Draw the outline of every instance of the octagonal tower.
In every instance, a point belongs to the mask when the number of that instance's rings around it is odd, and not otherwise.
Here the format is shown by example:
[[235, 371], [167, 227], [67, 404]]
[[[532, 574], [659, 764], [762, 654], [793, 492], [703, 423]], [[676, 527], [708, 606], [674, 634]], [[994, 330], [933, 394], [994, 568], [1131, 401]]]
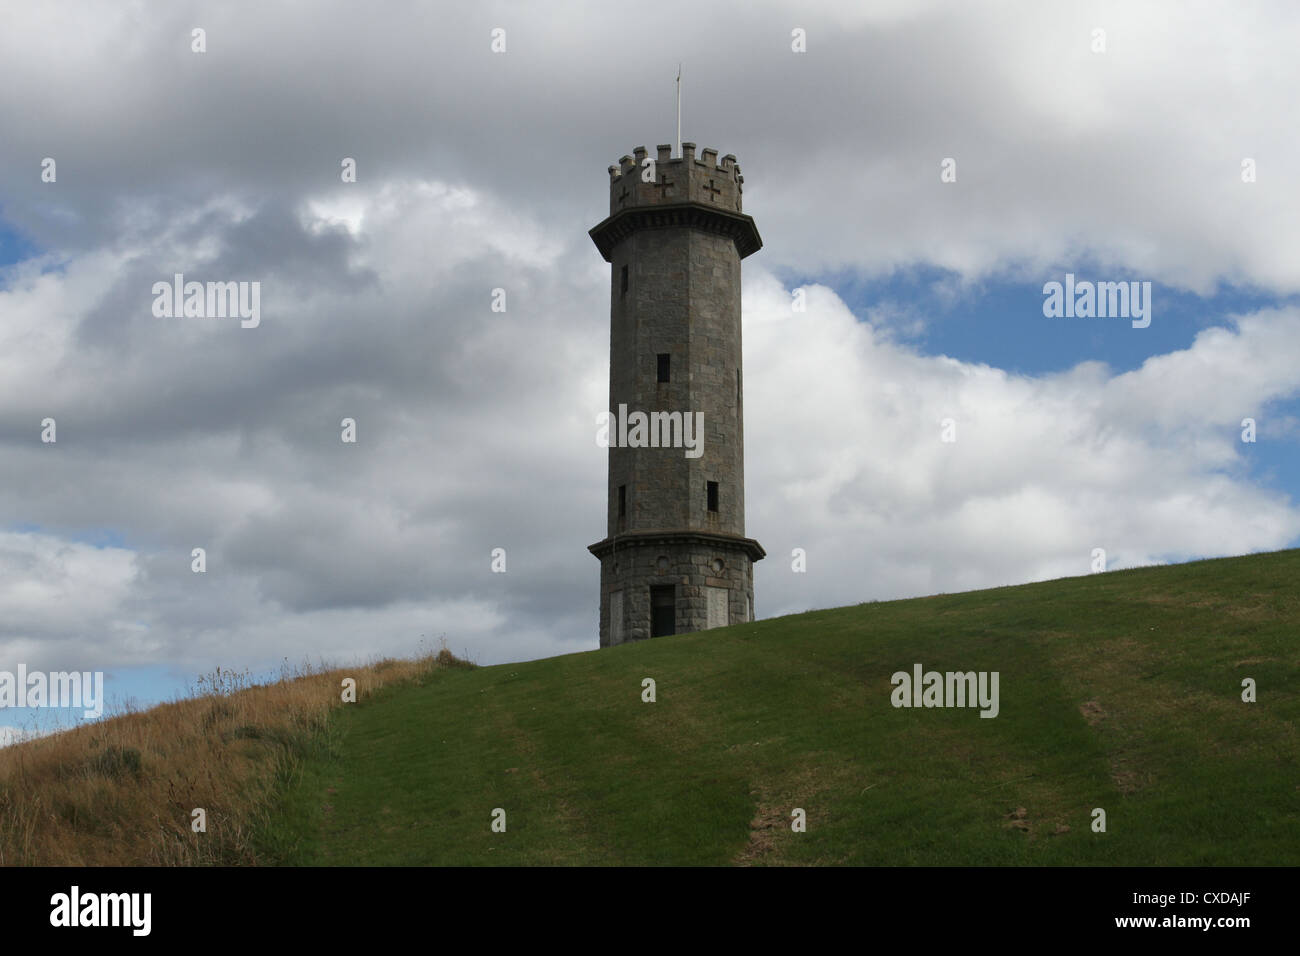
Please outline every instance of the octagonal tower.
[[670, 146], [660, 145], [653, 161], [642, 146], [610, 168], [610, 215], [589, 232], [602, 256], [612, 264], [607, 537], [588, 548], [601, 562], [600, 645], [605, 646], [753, 620], [753, 563], [765, 556], [761, 545], [745, 536], [742, 348], [741, 343], [741, 260], [762, 247], [753, 219], [742, 212], [742, 177], [734, 156], [707, 149], [696, 159], [694, 143], [682, 143], [682, 156], [672, 159]]

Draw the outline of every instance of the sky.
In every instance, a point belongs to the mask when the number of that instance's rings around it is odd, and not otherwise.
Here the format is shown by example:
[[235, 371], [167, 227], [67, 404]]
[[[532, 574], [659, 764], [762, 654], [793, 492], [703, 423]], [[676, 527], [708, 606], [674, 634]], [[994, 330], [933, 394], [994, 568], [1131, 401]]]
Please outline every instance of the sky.
[[[1300, 9], [1289, 3], [902, 2], [592, 3], [14, 3], [0, 16], [0, 669], [102, 671], [113, 707], [167, 700], [219, 666], [267, 676], [306, 662], [358, 662], [447, 646], [485, 665], [595, 649], [600, 568], [586, 546], [605, 537], [606, 454], [594, 438], [608, 392], [610, 271], [586, 233], [608, 213], [608, 166], [636, 148], [675, 140], [675, 75], [683, 64], [682, 139], [737, 155], [764, 248], [743, 262], [747, 532], [768, 550], [754, 571], [757, 616], [1089, 574], [1099, 547], [1110, 569], [1297, 547], [1300, 535], [1300, 131], [1294, 122]], [[186, 280], [259, 282], [260, 322], [154, 315], [154, 283]], [[1067, 278], [1148, 287], [1151, 319], [1045, 316], [1045, 285]], [[60, 714], [0, 710], [0, 739]], [[342, 419], [356, 421], [356, 442], [341, 441]], [[506, 573], [492, 572], [493, 548], [505, 549]]]

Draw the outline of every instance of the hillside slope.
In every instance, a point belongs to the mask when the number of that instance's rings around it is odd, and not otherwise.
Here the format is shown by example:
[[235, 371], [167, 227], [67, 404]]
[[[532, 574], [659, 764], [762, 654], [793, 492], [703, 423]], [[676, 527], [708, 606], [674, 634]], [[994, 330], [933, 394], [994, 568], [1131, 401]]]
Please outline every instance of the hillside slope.
[[[814, 612], [530, 663], [438, 672], [420, 686], [397, 687], [334, 713], [341, 742], [333, 759], [315, 758], [283, 801], [264, 844], [274, 860], [307, 864], [1300, 864], [1300, 595], [1300, 550]], [[968, 708], [894, 708], [890, 675], [919, 663], [927, 670], [999, 672], [999, 714], [991, 720]], [[791, 830], [791, 809], [806, 810], [807, 832]], [[1258, 703], [1242, 702], [1242, 679], [1258, 685]], [[1106, 833], [1092, 832], [1093, 808], [1106, 810]], [[657, 701], [642, 702], [642, 680], [656, 681]], [[506, 813], [506, 833], [490, 829], [495, 807]]]

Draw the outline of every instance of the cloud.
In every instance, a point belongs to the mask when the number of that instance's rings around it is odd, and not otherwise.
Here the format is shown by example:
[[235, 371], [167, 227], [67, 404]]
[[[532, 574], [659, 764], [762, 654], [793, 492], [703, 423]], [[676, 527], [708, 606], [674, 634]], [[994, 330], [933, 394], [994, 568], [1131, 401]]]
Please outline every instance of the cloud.
[[[46, 245], [89, 251], [115, 239], [127, 212], [162, 196], [172, 211], [212, 194], [338, 198], [340, 159], [357, 159], [360, 185], [429, 178], [496, 196], [554, 236], [578, 236], [602, 214], [601, 171], [634, 145], [672, 139], [675, 67], [685, 61], [684, 136], [737, 154], [746, 172], [747, 204], [759, 212], [771, 260], [806, 273], [843, 266], [874, 274], [919, 261], [970, 276], [1013, 271], [1036, 276], [1083, 260], [1205, 293], [1220, 279], [1290, 294], [1300, 288], [1295, 221], [1300, 211], [1300, 186], [1282, 167], [1297, 146], [1295, 125], [1276, 122], [1290, 109], [1292, 52], [1300, 10], [1283, 2], [1189, 12], [1175, 0], [1096, 11], [1024, 0], [992, 6], [956, 3], [870, 4], [847, 1], [790, 7], [776, 2], [735, 5], [661, 4], [628, 35], [623, 11], [595, 2], [568, 5], [565, 16], [527, 5], [481, 10], [454, 4], [392, 4], [381, 18], [350, 3], [321, 4], [308, 19], [293, 9], [243, 1], [197, 12], [180, 5], [105, 9], [94, 3], [18, 6], [0, 43], [7, 82], [0, 87], [0, 165], [32, 173], [0, 184], [5, 216]], [[58, 185], [39, 183], [37, 161], [48, 155], [61, 162]], [[201, 19], [208, 33], [208, 53], [190, 52], [190, 29]], [[489, 30], [507, 30], [507, 53], [491, 54]], [[243, 237], [250, 245], [280, 241], [261, 225]], [[941, 184], [938, 164], [956, 159], [958, 182]], [[791, 52], [790, 31], [807, 30], [808, 53]], [[1257, 161], [1258, 182], [1240, 181], [1245, 158]], [[1093, 53], [1093, 30], [1106, 30], [1106, 52]]]
[[[1300, 290], [1299, 185], [1279, 170], [1296, 145], [1290, 110], [1294, 9], [1261, 4], [1273, 31], [1249, 34], [1249, 18], [1227, 9], [1186, 17], [1176, 5], [1107, 10], [1103, 24], [1074, 9], [1037, 4], [837, 4], [744, 6], [662, 5], [628, 37], [626, 12], [606, 4], [576, 5], [565, 18], [541, 8], [392, 4], [380, 18], [354, 4], [323, 5], [311, 17], [269, 4], [105, 8], [92, 4], [17, 6], [0, 40], [0, 162], [3, 221], [44, 251], [0, 276], [0, 658], [50, 668], [170, 664], [181, 670], [407, 652], [437, 636], [486, 663], [594, 647], [599, 567], [585, 547], [605, 535], [605, 453], [595, 445], [595, 416], [607, 403], [609, 270], [585, 235], [606, 213], [605, 167], [634, 146], [672, 138], [672, 75], [686, 61], [685, 137], [739, 155], [766, 247], [745, 265], [747, 528], [770, 552], [756, 570], [760, 614], [1087, 572], [1093, 547], [1106, 547], [1112, 566], [1283, 547], [1300, 533], [1295, 506], [1258, 483], [1237, 439], [1240, 422], [1296, 395], [1297, 312], [1283, 307], [1211, 317], [1192, 345], [1120, 374], [1093, 362], [1038, 377], [924, 353], [910, 344], [930, 318], [906, 300], [872, 303], [858, 320], [831, 289], [813, 285], [807, 313], [792, 313], [784, 277], [947, 270], [939, 292], [956, 297], [993, 274], [1042, 282], [1077, 262], [1200, 292], [1231, 281], [1276, 297]], [[152, 284], [179, 271], [191, 279], [261, 282], [262, 325], [152, 317]], [[208, 54], [188, 50], [197, 16], [208, 31]], [[509, 53], [489, 53], [489, 28], [507, 28]], [[1241, 158], [1258, 158], [1260, 182], [1241, 183]], [[58, 183], [40, 183], [39, 160], [58, 159]], [[808, 550], [808, 574], [790, 573], [791, 548]], [[790, 53], [792, 27], [808, 30], [808, 54]], [[940, 183], [939, 161], [957, 159], [958, 182]], [[342, 158], [358, 160], [358, 183], [339, 181]], [[38, 440], [43, 418], [58, 420], [57, 444]], [[357, 420], [357, 444], [340, 442], [342, 418]], [[1107, 53], [1090, 53], [1092, 29], [1107, 29]], [[496, 547], [507, 550], [507, 573], [489, 569]], [[942, 419], [955, 420], [957, 442], [940, 442]], [[190, 570], [196, 547], [207, 550], [206, 573]], [[507, 312], [492, 312], [493, 289], [506, 290]], [[1294, 435], [1293, 417], [1267, 426]]]
[[10, 649], [20, 654], [23, 648], [36, 655], [41, 642], [62, 640], [74, 634], [100, 630], [121, 608], [130, 595], [139, 572], [135, 557], [129, 550], [108, 547], [102, 548], [67, 540], [52, 534], [0, 532], [0, 632], [11, 640]]
[[[763, 615], [866, 600], [983, 587], [1089, 572], [1092, 549], [1105, 548], [1112, 567], [1281, 548], [1300, 535], [1300, 511], [1283, 496], [1252, 483], [1240, 440], [1240, 419], [1300, 391], [1288, 358], [1300, 351], [1300, 309], [1270, 310], [1201, 332], [1189, 349], [1150, 359], [1136, 371], [1115, 375], [1096, 362], [1058, 373], [1033, 377], [914, 351], [856, 318], [830, 289], [808, 289], [806, 313], [792, 311], [790, 292], [771, 276], [751, 268], [745, 287], [747, 529], [767, 546], [770, 558], [755, 568]], [[807, 575], [791, 572], [791, 549], [807, 551]], [[952, 418], [957, 441], [942, 442], [942, 421]]]

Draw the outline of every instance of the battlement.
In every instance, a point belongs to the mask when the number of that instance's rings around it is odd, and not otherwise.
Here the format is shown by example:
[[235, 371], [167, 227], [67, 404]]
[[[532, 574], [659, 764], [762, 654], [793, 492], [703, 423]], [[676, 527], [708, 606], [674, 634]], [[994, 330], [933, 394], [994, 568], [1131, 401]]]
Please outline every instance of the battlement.
[[682, 157], [671, 158], [671, 145], [657, 145], [653, 181], [642, 181], [648, 170], [648, 152], [644, 146], [638, 146], [631, 156], [622, 156], [618, 164], [608, 167], [610, 178], [610, 216], [632, 207], [697, 203], [735, 213], [742, 213], [743, 177], [735, 156], [728, 153], [719, 162], [717, 149], [705, 148], [696, 158], [696, 143], [682, 142]]

